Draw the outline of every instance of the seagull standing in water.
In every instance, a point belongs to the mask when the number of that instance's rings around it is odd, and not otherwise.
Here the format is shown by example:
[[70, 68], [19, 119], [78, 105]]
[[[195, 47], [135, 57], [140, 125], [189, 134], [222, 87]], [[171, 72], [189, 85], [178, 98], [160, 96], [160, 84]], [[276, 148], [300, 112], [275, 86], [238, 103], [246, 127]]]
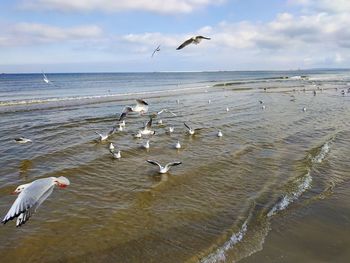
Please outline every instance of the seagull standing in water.
[[187, 45], [194, 44], [198, 45], [203, 39], [209, 40], [212, 39], [207, 37], [201, 36], [194, 36], [196, 37], [191, 37], [191, 38], [183, 42], [177, 49], [178, 50], [179, 50], [187, 46]]
[[155, 53], [160, 51], [160, 45], [157, 46], [157, 47], [153, 52], [151, 56], [153, 59], [153, 57]]
[[157, 162], [158, 161], [147, 160], [148, 163], [159, 166], [159, 173], [163, 174], [168, 172], [171, 166], [174, 166], [179, 165], [183, 162], [172, 162], [165, 165], [164, 167]]
[[111, 153], [113, 158], [116, 159], [120, 159], [121, 157], [121, 152], [119, 149], [116, 153], [114, 150], [109, 152]]
[[133, 107], [128, 106], [124, 108], [119, 118], [119, 121], [122, 121], [126, 116], [129, 112], [137, 112], [141, 114], [139, 115], [142, 115], [148, 112], [148, 103], [143, 100], [139, 99], [136, 100], [136, 105]]
[[179, 141], [177, 141], [177, 144], [176, 142], [175, 147], [176, 149], [180, 149], [181, 147], [181, 145]]
[[37, 209], [51, 194], [53, 190], [56, 185], [61, 188], [64, 188], [70, 184], [69, 180], [62, 176], [57, 178], [53, 177], [38, 179], [30, 183], [24, 184], [17, 187], [13, 194], [19, 194], [17, 198], [4, 218], [3, 217], [2, 223], [5, 224], [9, 221], [17, 217], [16, 226], [18, 227], [27, 222], [32, 215]]
[[222, 137], [223, 135], [220, 129], [217, 134], [218, 137]]
[[150, 140], [148, 140], [144, 143], [146, 144], [143, 144], [143, 148], [148, 149], [150, 148]]

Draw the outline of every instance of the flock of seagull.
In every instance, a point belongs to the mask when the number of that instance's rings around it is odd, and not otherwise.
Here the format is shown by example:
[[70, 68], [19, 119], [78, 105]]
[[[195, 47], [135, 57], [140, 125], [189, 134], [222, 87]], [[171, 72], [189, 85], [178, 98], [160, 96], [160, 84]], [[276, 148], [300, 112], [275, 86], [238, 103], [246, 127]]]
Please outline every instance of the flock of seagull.
[[[1, 222], [5, 224], [11, 220], [17, 218], [16, 223], [17, 228], [27, 222], [32, 215], [37, 209], [51, 194], [55, 186], [63, 188], [70, 184], [69, 180], [62, 176], [57, 178], [56, 177], [42, 178], [29, 183], [18, 186], [13, 193], [18, 195], [8, 212]], [[124, 129], [126, 125], [125, 120], [130, 113], [137, 113], [141, 116], [147, 114], [150, 105], [145, 101], [137, 98], [135, 106], [125, 106], [118, 119], [118, 124], [114, 126], [105, 134], [95, 132], [98, 136], [98, 142], [106, 141], [106, 140], [115, 133]], [[152, 129], [152, 123], [154, 118], [163, 113], [168, 113], [174, 116], [178, 115], [167, 109], [163, 109], [150, 115], [147, 123], [133, 135], [136, 138], [148, 137], [156, 134], [156, 131]], [[177, 161], [172, 161], [163, 166], [158, 161], [152, 160], [147, 160], [148, 163], [157, 166], [161, 174], [167, 173], [172, 166], [180, 165], [183, 162]], [[191, 44], [198, 44], [203, 39], [210, 40], [210, 38], [200, 36], [196, 36], [187, 40], [180, 45], [177, 50], [181, 49]], [[122, 158], [120, 149], [117, 150], [113, 143], [110, 143], [108, 147], [109, 151], [113, 158], [118, 159]], [[197, 133], [202, 128], [193, 128], [184, 121], [184, 126], [185, 126], [189, 135], [191, 136]], [[16, 143], [23, 144], [28, 143], [32, 143], [32, 140], [24, 137], [14, 138]], [[148, 149], [150, 148], [150, 143], [149, 139], [143, 144], [143, 148]], [[49, 84], [51, 82], [43, 71], [43, 78], [44, 82]], [[180, 141], [177, 141], [173, 148], [180, 149], [181, 147]], [[160, 45], [152, 52], [152, 58], [155, 53], [160, 51]], [[222, 131], [218, 129], [217, 136], [222, 138], [223, 134]], [[174, 132], [174, 127], [168, 127], [168, 133]], [[265, 109], [264, 102], [260, 99], [261, 109]], [[291, 101], [295, 101], [294, 95], [292, 95]], [[302, 107], [302, 111], [306, 112], [306, 107]], [[163, 124], [160, 119], [157, 124]], [[225, 111], [230, 112], [228, 106]], [[312, 95], [316, 96], [316, 90]], [[208, 104], [210, 104], [212, 100], [208, 100]], [[343, 89], [342, 93], [344, 96], [345, 92]], [[179, 100], [176, 100], [177, 104], [179, 104]], [[350, 87], [347, 92], [350, 93]], [[266, 88], [263, 89], [266, 93]]]
[[[7, 222], [16, 218], [16, 226], [18, 227], [26, 223], [37, 209], [51, 194], [55, 186], [62, 188], [64, 188], [70, 185], [70, 181], [65, 177], [62, 176], [57, 178], [53, 177], [37, 179], [30, 183], [19, 185], [12, 194], [18, 195], [16, 199], [2, 221], [5, 225]], [[104, 141], [106, 140], [117, 131], [122, 131], [125, 126], [125, 118], [129, 113], [134, 112], [144, 115], [148, 112], [148, 103], [141, 99], [137, 99], [136, 103], [133, 107], [129, 106], [125, 107], [120, 115], [118, 125], [114, 126], [107, 134], [95, 133], [99, 136], [98, 141]], [[135, 138], [140, 138], [143, 136], [150, 136], [156, 133], [152, 128], [152, 124], [153, 118], [164, 112], [167, 112], [175, 116], [177, 115], [167, 109], [162, 109], [162, 110], [150, 116], [149, 120], [140, 131], [134, 134]], [[163, 167], [159, 162], [152, 160], [147, 160], [148, 163], [159, 167], [159, 174], [167, 173], [172, 166], [180, 165], [182, 163], [178, 161], [168, 163]], [[210, 38], [202, 36], [194, 36], [182, 43], [176, 50], [179, 50], [191, 44], [199, 44], [203, 39], [210, 40]], [[109, 145], [109, 150], [113, 158], [117, 159], [121, 159], [121, 151], [116, 149], [112, 142]], [[24, 137], [19, 137], [14, 139], [16, 143], [23, 144], [32, 143], [32, 140]], [[44, 72], [42, 72], [43, 80], [46, 84], [56, 85], [49, 80]], [[190, 135], [195, 133], [196, 129], [193, 129], [184, 123]], [[143, 146], [145, 149], [149, 149], [150, 145], [150, 141], [148, 139]], [[159, 44], [152, 54], [152, 58], [155, 53], [160, 51], [160, 46]], [[181, 145], [178, 140], [174, 148], [180, 149]], [[169, 131], [171, 134], [174, 130], [173, 127], [169, 127]], [[220, 130], [218, 135], [220, 138], [222, 134]], [[161, 119], [157, 123], [162, 124]]]

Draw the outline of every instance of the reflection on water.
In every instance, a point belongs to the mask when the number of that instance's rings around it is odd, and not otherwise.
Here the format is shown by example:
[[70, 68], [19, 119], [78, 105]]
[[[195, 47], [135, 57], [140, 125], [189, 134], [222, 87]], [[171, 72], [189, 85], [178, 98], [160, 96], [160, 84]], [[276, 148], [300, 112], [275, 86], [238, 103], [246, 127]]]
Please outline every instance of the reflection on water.
[[[166, 113], [161, 114], [162, 125], [155, 124], [156, 135], [151, 137], [149, 150], [141, 149], [143, 141], [132, 136], [147, 120], [147, 116], [130, 115], [126, 120], [126, 130], [114, 134], [107, 142], [97, 143], [95, 131], [106, 132], [116, 123], [117, 113], [126, 105], [134, 103], [131, 96], [95, 100], [76, 103], [66, 102], [11, 106], [0, 106], [1, 137], [0, 211], [3, 216], [14, 200], [8, 193], [19, 184], [48, 176], [66, 176], [72, 183], [67, 189], [55, 191], [24, 227], [16, 229], [12, 221], [0, 228], [0, 252], [4, 261], [13, 262], [82, 262], [211, 262], [249, 260], [263, 252], [266, 259], [274, 255], [271, 242], [280, 242], [288, 248], [288, 242], [275, 233], [290, 228], [295, 218], [304, 216], [327, 217], [319, 206], [319, 202], [330, 203], [335, 194], [344, 205], [343, 210], [349, 212], [349, 192], [339, 189], [349, 182], [349, 164], [344, 159], [349, 153], [349, 97], [340, 95], [333, 87], [346, 84], [328, 80], [319, 81], [324, 90], [313, 96], [314, 84], [312, 80], [275, 79], [260, 81], [256, 80], [217, 86], [209, 88], [201, 84], [194, 90], [144, 95], [153, 113], [166, 108], [177, 114], [176, 118]], [[156, 160], [162, 163], [178, 160], [183, 164], [175, 167], [166, 174], [158, 174], [158, 167], [147, 164], [146, 159]], [[346, 228], [346, 222], [339, 222], [336, 211], [326, 218], [332, 227], [337, 223], [336, 232]], [[13, 133], [33, 139], [32, 145], [19, 145], [12, 142]], [[112, 159], [108, 150], [109, 141], [123, 152], [120, 160]], [[195, 136], [189, 136], [183, 122], [201, 130]], [[300, 252], [299, 260], [304, 262], [317, 260]], [[178, 139], [182, 147], [179, 151], [173, 148]], [[169, 125], [174, 127], [174, 133], [167, 133]], [[216, 137], [219, 129], [225, 135], [220, 138]], [[260, 99], [266, 107], [261, 109]], [[295, 96], [295, 101], [290, 101], [291, 95]]]

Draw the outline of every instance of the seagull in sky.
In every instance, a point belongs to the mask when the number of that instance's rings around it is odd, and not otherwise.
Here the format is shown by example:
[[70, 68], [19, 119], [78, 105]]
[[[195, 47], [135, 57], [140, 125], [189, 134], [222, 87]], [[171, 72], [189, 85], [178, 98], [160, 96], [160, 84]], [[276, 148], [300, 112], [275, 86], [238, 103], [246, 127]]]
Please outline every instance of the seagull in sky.
[[187, 45], [194, 44], [198, 45], [201, 41], [203, 39], [209, 40], [212, 39], [207, 37], [201, 36], [194, 36], [187, 40], [182, 43], [177, 49], [178, 50], [179, 50], [187, 46]]
[[153, 52], [151, 56], [153, 59], [153, 57], [155, 53], [160, 51], [160, 45], [157, 46], [157, 47]]

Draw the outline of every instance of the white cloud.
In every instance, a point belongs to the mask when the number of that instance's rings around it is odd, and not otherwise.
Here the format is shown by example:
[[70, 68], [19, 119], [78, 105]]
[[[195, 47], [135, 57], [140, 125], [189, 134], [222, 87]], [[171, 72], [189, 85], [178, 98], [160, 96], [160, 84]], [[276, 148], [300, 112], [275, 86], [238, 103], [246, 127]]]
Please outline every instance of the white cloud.
[[25, 1], [22, 6], [36, 10], [40, 9], [49, 10], [56, 10], [68, 12], [71, 11], [77, 11], [88, 12], [92, 11], [115, 12], [134, 10], [139, 10], [152, 12], [165, 14], [186, 13], [190, 13], [197, 9], [203, 8], [207, 6], [220, 4], [226, 0], [31, 0], [29, 1]]
[[73, 41], [86, 40], [88, 39], [93, 40], [102, 36], [102, 29], [95, 25], [88, 25], [72, 27], [65, 28], [35, 23], [18, 23], [8, 27], [3, 36], [0, 36], [0, 46], [22, 46], [35, 44], [40, 43], [56, 43], [64, 41]]
[[335, 13], [349, 13], [350, 11], [350, 1], [348, 0], [289, 0], [288, 3], [292, 5], [299, 5], [305, 8], [304, 10], [308, 12], [317, 12], [322, 11], [320, 12]]

